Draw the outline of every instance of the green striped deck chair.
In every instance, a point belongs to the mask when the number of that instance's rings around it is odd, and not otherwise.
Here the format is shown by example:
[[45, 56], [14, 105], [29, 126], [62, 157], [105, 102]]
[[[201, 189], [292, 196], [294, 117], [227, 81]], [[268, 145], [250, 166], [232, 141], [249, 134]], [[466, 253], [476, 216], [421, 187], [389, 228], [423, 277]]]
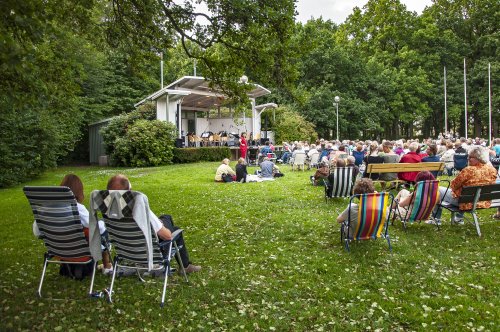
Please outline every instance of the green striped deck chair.
[[81, 223], [76, 200], [72, 191], [67, 187], [56, 186], [52, 187], [43, 187], [25, 186], [23, 190], [31, 206], [37, 226], [41, 234], [41, 238], [46, 246], [47, 251], [44, 255], [44, 263], [43, 270], [38, 289], [38, 295], [42, 297], [41, 293], [42, 287], [48, 264], [88, 264], [93, 262], [93, 268], [89, 295], [92, 295], [96, 266], [89, 249], [89, 244], [84, 234], [83, 227]]
[[[118, 268], [135, 269], [139, 278], [143, 281], [139, 271], [161, 271], [164, 277], [161, 307], [164, 306], [168, 277], [171, 273], [171, 259], [176, 255], [181, 262], [179, 248], [175, 241], [184, 230], [179, 229], [172, 233], [173, 240], [159, 242], [157, 236], [150, 223], [146, 225], [150, 230], [149, 238], [133, 215], [148, 215], [150, 211], [147, 199], [142, 193], [134, 191], [106, 190], [100, 191], [96, 190], [91, 193], [91, 211], [97, 220], [100, 213], [106, 225], [110, 241], [113, 245], [115, 250], [113, 261], [113, 273], [110, 287], [107, 291], [108, 299], [112, 303], [113, 290]], [[122, 202], [121, 216], [111, 218], [109, 211], [112, 203]], [[183, 266], [179, 264], [186, 283], [188, 279]], [[136, 209], [144, 209], [143, 213], [135, 214]], [[141, 204], [136, 204], [137, 200], [142, 200]]]
[[[358, 195], [353, 195], [350, 199], [347, 221], [341, 224], [341, 239], [344, 243], [346, 251], [350, 251], [349, 244], [350, 241], [357, 241], [375, 239], [383, 237], [387, 240], [389, 246], [389, 250], [392, 251], [388, 229], [391, 211], [390, 207], [393, 200], [393, 194], [386, 192], [374, 193]], [[351, 226], [354, 221], [351, 218], [351, 209], [355, 198], [359, 199], [357, 219], [356, 225], [352, 231]]]
[[404, 226], [406, 228], [408, 223], [424, 221], [430, 218], [434, 208], [439, 202], [439, 180], [429, 180], [416, 183], [415, 190], [410, 202], [409, 208], [404, 216], [400, 216]]

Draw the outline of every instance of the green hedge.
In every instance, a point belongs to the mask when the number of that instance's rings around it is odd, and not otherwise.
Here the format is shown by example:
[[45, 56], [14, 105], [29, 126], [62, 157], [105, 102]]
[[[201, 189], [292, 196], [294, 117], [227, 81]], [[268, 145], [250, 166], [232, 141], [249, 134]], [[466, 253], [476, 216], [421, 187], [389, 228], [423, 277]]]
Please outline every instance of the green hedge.
[[231, 158], [231, 150], [227, 147], [201, 147], [199, 148], [174, 148], [173, 153], [174, 153], [173, 162], [176, 163], [190, 163], [204, 161], [221, 161], [225, 158]]

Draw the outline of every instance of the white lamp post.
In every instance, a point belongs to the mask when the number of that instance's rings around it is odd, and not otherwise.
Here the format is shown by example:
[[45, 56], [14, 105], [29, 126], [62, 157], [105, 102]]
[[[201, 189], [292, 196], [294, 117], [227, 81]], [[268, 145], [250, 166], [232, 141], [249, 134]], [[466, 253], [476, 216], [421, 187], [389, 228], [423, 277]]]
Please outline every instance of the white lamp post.
[[333, 103], [336, 108], [336, 140], [339, 141], [339, 134], [338, 117], [338, 107], [340, 99], [340, 97], [339, 96], [335, 96], [334, 100], [336, 101]]

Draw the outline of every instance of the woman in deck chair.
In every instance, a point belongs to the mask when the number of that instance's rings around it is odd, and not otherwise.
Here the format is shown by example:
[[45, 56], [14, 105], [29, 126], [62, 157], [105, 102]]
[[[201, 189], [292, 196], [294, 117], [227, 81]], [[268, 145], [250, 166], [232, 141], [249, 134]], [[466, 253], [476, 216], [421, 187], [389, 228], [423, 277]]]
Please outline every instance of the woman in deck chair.
[[[412, 202], [413, 196], [416, 192], [411, 192], [404, 188], [399, 192], [394, 200], [392, 208], [394, 210], [393, 219], [394, 219], [398, 216], [403, 218], [407, 215], [410, 215], [410, 211], [412, 207], [410, 204]], [[435, 180], [434, 176], [431, 172], [427, 171], [420, 171], [415, 178], [415, 182]], [[439, 195], [438, 198], [439, 201]]]
[[[83, 184], [81, 180], [77, 175], [71, 174], [67, 174], [63, 179], [59, 186], [64, 186], [70, 188], [73, 193], [77, 202], [77, 206], [80, 219], [81, 223], [84, 228], [84, 232], [87, 239], [88, 239], [89, 223], [89, 212], [86, 207], [82, 204], [84, 200], [84, 195]], [[103, 273], [107, 274], [112, 272], [112, 266], [109, 253], [107, 251], [105, 246], [102, 246], [103, 254], [103, 264], [99, 268], [103, 270]], [[99, 219], [99, 231], [101, 235], [102, 242], [107, 241], [107, 232], [103, 221]], [[33, 232], [36, 237], [42, 236], [35, 220], [33, 223]]]
[[[354, 186], [353, 191], [353, 195], [373, 193], [375, 192], [374, 184], [372, 180], [368, 178], [361, 178]], [[358, 218], [358, 205], [353, 203], [350, 207], [350, 215], [351, 213], [349, 227], [350, 229], [348, 233], [352, 236], [355, 232], [357, 226]], [[344, 222], [348, 219], [349, 205], [337, 218], [337, 222], [340, 224]], [[345, 228], [346, 234], [347, 237], [347, 228]]]

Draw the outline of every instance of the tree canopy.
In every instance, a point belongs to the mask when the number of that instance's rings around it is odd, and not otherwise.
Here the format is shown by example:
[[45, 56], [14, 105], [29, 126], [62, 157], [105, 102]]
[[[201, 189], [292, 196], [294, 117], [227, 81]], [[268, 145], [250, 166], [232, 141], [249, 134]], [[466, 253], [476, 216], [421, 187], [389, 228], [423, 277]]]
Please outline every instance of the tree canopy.
[[0, 186], [5, 186], [35, 175], [70, 158], [85, 160], [88, 124], [133, 110], [133, 104], [160, 87], [159, 58], [161, 52], [166, 62], [164, 80], [172, 81], [183, 75], [192, 75], [192, 63], [197, 60], [199, 74], [221, 87], [230, 97], [244, 105], [246, 96], [237, 79], [242, 75], [271, 89], [273, 94], [264, 98], [294, 110], [307, 123], [312, 123], [318, 135], [328, 139], [336, 124], [333, 96], [340, 95], [339, 114], [340, 137], [344, 139], [365, 138], [391, 138], [436, 135], [444, 129], [444, 67], [446, 67], [448, 127], [464, 136], [463, 60], [467, 65], [468, 134], [476, 136], [488, 136], [488, 65], [491, 64], [494, 136], [498, 136], [499, 108], [500, 101], [496, 88], [499, 84], [500, 3], [495, 0], [436, 0], [420, 15], [410, 11], [398, 0], [371, 0], [361, 8], [355, 8], [345, 22], [338, 24], [320, 19], [313, 19], [304, 24], [295, 22], [295, 0], [281, 0], [202, 0], [208, 11], [199, 12], [194, 1], [148, 0], [137, 1], [117, 0], [50, 1], [34, 0], [19, 1], [7, 0], [0, 3], [0, 108]]

